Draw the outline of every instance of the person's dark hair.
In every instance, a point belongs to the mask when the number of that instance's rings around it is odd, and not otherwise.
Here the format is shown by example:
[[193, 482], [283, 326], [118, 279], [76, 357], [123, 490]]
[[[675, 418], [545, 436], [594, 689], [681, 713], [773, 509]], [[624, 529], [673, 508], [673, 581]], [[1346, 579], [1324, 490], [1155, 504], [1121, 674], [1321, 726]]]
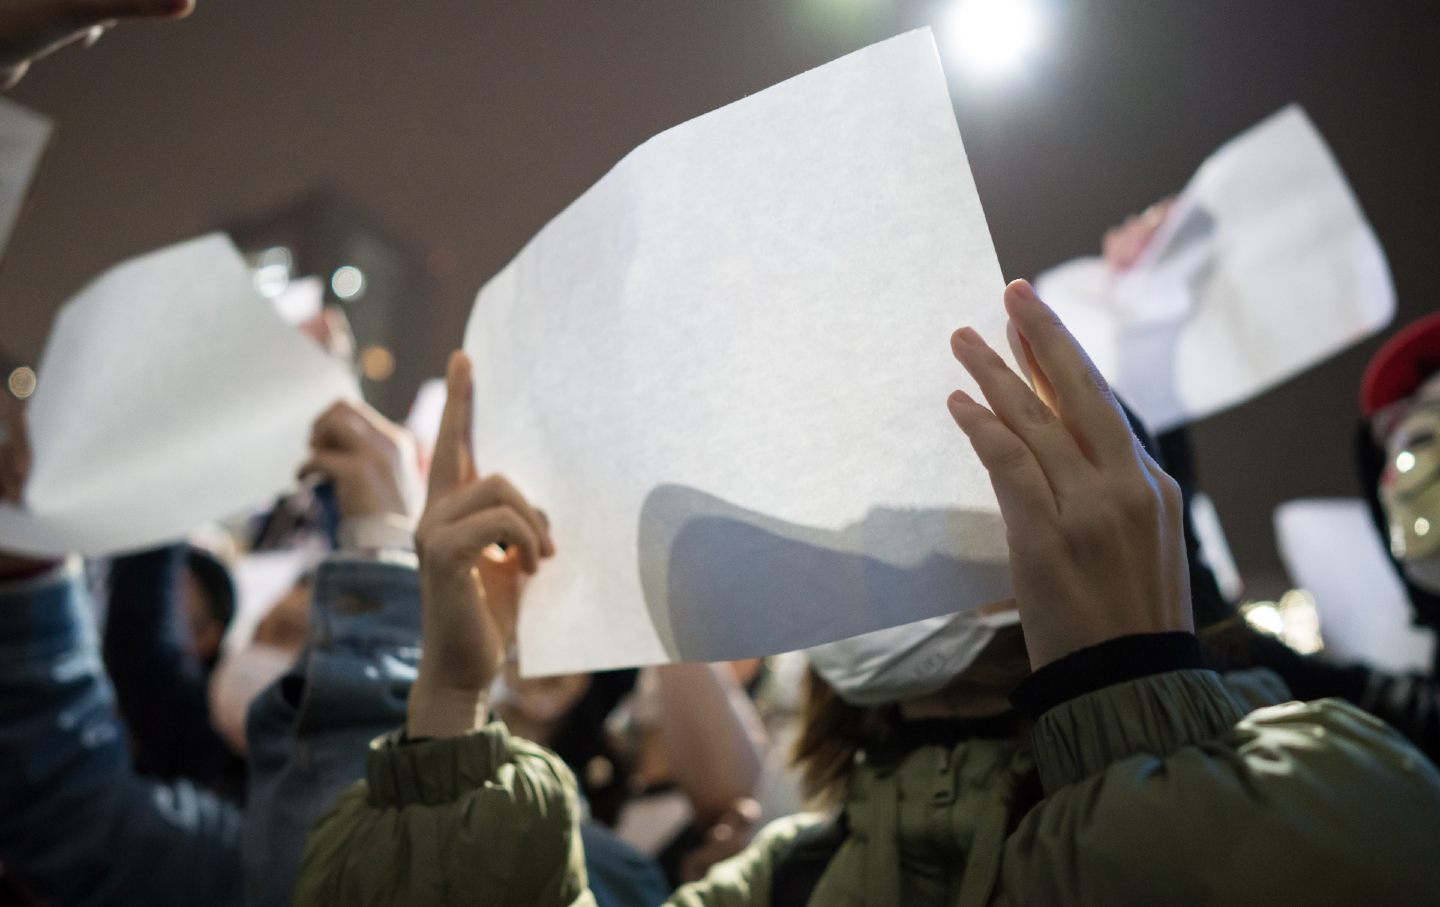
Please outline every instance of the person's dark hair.
[[212, 619], [221, 625], [223, 629], [228, 629], [234, 615], [236, 604], [236, 594], [234, 584], [228, 569], [216, 558], [205, 550], [193, 546], [187, 549], [186, 566], [205, 593], [207, 611]]
[[893, 707], [862, 707], [849, 704], [811, 668], [807, 671], [799, 724], [800, 732], [791, 751], [791, 761], [801, 772], [803, 794], [809, 799], [830, 804], [843, 798], [845, 785], [857, 755], [867, 745], [883, 738], [888, 727], [899, 720], [898, 710]]
[[634, 688], [639, 674], [636, 669], [596, 672], [585, 694], [567, 714], [551, 743], [551, 748], [574, 772], [590, 805], [592, 815], [605, 825], [613, 825], [625, 800], [629, 797], [629, 768], [619, 751], [611, 742], [605, 726], [606, 718]]

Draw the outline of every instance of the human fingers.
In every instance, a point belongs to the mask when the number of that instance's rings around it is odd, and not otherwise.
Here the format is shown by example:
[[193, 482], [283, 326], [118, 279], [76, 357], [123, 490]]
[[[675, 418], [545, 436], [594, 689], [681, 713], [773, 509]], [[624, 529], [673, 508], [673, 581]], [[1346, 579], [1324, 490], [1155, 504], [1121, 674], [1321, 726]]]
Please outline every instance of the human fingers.
[[533, 534], [540, 542], [539, 550], [542, 556], [551, 556], [555, 551], [548, 529], [548, 521], [503, 475], [493, 474], [451, 493], [434, 502], [428, 516], [434, 521], [447, 522], [461, 519], [467, 514], [497, 506], [509, 506], [524, 519]]
[[370, 436], [362, 420], [356, 415], [352, 406], [346, 402], [340, 402], [327, 409], [315, 422], [312, 428], [310, 443], [312, 447], [335, 449], [359, 453], [370, 448]]
[[1030, 448], [1001, 420], [962, 391], [952, 392], [947, 402], [952, 417], [964, 433], [990, 477], [1005, 523], [1012, 533], [1029, 532], [1053, 520], [1056, 514], [1055, 499], [1044, 473]]
[[1058, 497], [1071, 494], [1091, 478], [1093, 469], [1060, 419], [973, 329], [963, 327], [952, 336], [952, 352], [977, 382], [992, 411], [1033, 453], [1051, 488]]
[[1135, 464], [1137, 444], [1124, 413], [1105, 379], [1063, 323], [1025, 281], [1014, 281], [1005, 289], [1006, 308], [1036, 365], [1046, 378], [1057, 414], [1090, 460], [1101, 468]]
[[430, 465], [428, 508], [436, 505], [448, 491], [473, 477], [474, 471], [470, 435], [471, 406], [473, 392], [470, 361], [463, 351], [455, 351], [450, 358], [447, 370], [447, 397]]
[[517, 551], [521, 568], [528, 573], [534, 573], [538, 568], [541, 546], [540, 541], [529, 522], [519, 513], [509, 506], [501, 505], [474, 512], [456, 521], [440, 524], [432, 524], [423, 541], [422, 557], [428, 560], [472, 567], [488, 546], [500, 544]]
[[133, 18], [181, 18], [193, 12], [196, 0], [71, 0], [64, 5], [72, 22], [91, 25], [113, 20]]

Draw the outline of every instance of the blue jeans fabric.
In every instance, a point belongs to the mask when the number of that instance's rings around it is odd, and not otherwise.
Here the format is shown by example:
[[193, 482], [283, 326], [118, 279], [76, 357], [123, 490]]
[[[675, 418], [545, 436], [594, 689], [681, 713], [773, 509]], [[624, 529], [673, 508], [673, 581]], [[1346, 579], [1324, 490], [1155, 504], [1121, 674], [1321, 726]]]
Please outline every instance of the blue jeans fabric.
[[[332, 557], [319, 568], [314, 581], [309, 642], [295, 666], [252, 703], [247, 722], [250, 768], [244, 838], [245, 891], [248, 907], [288, 907], [309, 831], [344, 789], [366, 776], [369, 742], [405, 723], [408, 692], [418, 669], [420, 650], [420, 596], [417, 570], [402, 564]], [[601, 907], [660, 904], [668, 893], [658, 866], [597, 826], [583, 829], [588, 869]]]
[[78, 568], [72, 567], [48, 576], [0, 585], [0, 862], [44, 899], [57, 905], [203, 905], [221, 907], [241, 904], [240, 817], [236, 808], [188, 782], [163, 783], [137, 775], [132, 766], [124, 725], [117, 716], [114, 693], [102, 665], [93, 614]]

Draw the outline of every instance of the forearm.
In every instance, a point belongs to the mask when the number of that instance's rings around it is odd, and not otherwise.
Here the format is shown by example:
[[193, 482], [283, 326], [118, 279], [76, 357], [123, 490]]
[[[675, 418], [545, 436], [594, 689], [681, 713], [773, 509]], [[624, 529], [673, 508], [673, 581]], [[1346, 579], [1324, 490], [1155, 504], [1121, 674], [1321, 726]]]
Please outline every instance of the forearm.
[[[1210, 671], [1178, 670], [1158, 673], [1095, 690], [1049, 709], [1035, 725], [1034, 748], [1047, 795], [1007, 842], [1006, 889], [1026, 904], [1091, 903], [1410, 903], [1434, 884], [1425, 851], [1440, 832], [1440, 774], [1390, 729], [1345, 704], [1333, 701], [1266, 707], [1240, 718], [1239, 702]], [[1366, 828], [1370, 846], [1357, 850], [1347, 829]], [[1108, 871], [1117, 864], [1131, 867], [1125, 874]]]
[[554, 754], [510, 736], [502, 724], [494, 723], [467, 735], [417, 743], [402, 743], [395, 734], [376, 741], [369, 755], [368, 780], [352, 787], [317, 825], [305, 851], [295, 897], [296, 905], [345, 903], [432, 904], [445, 899], [443, 892], [457, 892], [475, 904], [522, 904], [551, 907], [594, 904], [587, 889], [578, 831], [579, 808], [572, 776]]
[[56, 903], [111, 903], [122, 892], [150, 904], [233, 903], [239, 898], [238, 814], [190, 785], [154, 785], [134, 775], [125, 743], [125, 728], [115, 717], [113, 695], [101, 667], [97, 641], [76, 563], [63, 572], [0, 585], [0, 861]]
[[733, 808], [737, 800], [754, 795], [761, 768], [760, 743], [764, 738], [763, 726], [748, 698], [724, 665], [681, 663], [656, 667], [661, 716], [661, 729], [670, 769], [678, 786], [688, 795], [701, 819], [712, 819]]

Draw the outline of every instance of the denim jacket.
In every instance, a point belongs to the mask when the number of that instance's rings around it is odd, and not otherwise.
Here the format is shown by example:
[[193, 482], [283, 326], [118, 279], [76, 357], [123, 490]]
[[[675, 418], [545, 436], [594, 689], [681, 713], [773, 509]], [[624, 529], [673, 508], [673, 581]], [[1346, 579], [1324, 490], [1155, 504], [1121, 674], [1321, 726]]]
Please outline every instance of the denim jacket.
[[240, 905], [239, 814], [235, 808], [188, 782], [165, 783], [142, 777], [133, 770], [124, 725], [117, 716], [113, 690], [103, 668], [93, 616], [77, 562], [45, 575], [0, 585], [0, 862], [45, 901], [59, 905]]

